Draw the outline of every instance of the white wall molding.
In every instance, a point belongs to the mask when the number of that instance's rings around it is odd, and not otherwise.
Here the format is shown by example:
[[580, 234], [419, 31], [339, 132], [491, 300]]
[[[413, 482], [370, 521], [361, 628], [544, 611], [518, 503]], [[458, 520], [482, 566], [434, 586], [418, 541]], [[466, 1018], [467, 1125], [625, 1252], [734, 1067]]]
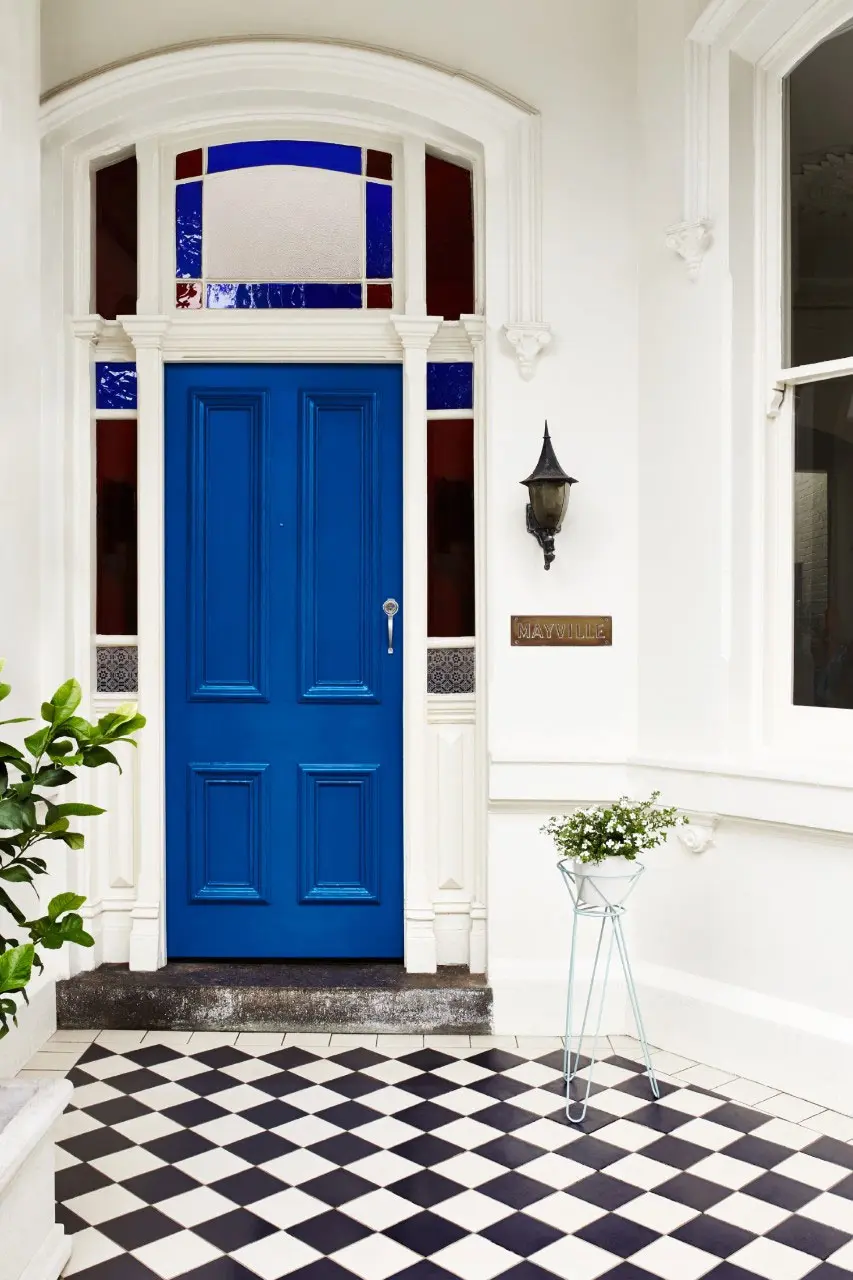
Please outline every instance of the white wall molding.
[[686, 265], [688, 277], [691, 281], [696, 281], [699, 276], [702, 263], [712, 244], [712, 223], [709, 217], [700, 217], [693, 221], [683, 221], [675, 224], [667, 229], [665, 237], [666, 246], [682, 258]]
[[689, 820], [687, 824], [676, 828], [676, 834], [683, 847], [691, 853], [700, 854], [705, 852], [714, 844], [714, 836], [719, 820], [719, 814], [704, 814], [690, 813], [686, 815]]
[[504, 330], [507, 341], [512, 349], [516, 360], [520, 376], [527, 382], [534, 376], [539, 358], [551, 342], [552, 336], [550, 326], [544, 323], [529, 322], [505, 325]]

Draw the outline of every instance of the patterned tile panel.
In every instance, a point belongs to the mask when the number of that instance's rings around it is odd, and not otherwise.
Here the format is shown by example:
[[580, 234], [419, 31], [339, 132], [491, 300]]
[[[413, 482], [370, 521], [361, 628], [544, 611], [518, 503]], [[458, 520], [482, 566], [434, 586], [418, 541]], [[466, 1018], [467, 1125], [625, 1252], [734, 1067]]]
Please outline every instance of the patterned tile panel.
[[136, 645], [122, 645], [120, 646], [98, 646], [96, 656], [96, 688], [98, 693], [136, 693], [138, 689], [138, 651]]
[[438, 648], [428, 650], [427, 681], [427, 691], [431, 694], [462, 694], [475, 692], [475, 649], [471, 646], [457, 648]]

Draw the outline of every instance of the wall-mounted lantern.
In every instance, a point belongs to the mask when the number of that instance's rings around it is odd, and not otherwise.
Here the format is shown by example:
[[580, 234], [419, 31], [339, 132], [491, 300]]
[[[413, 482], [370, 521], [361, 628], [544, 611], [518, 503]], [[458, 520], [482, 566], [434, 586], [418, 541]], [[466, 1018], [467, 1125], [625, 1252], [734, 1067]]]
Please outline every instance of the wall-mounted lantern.
[[526, 508], [527, 531], [536, 538], [544, 553], [544, 569], [548, 571], [555, 557], [554, 540], [556, 534], [560, 531], [568, 504], [571, 485], [577, 482], [562, 469], [554, 452], [546, 421], [542, 450], [536, 468], [522, 483], [527, 486], [530, 498]]

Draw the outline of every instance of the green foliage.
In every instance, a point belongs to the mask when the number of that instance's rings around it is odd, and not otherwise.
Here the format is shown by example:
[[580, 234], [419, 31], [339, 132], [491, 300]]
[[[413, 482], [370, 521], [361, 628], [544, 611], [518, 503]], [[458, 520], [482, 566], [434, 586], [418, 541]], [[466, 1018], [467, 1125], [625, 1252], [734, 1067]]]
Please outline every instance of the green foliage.
[[561, 858], [568, 857], [587, 863], [598, 864], [610, 856], [621, 856], [633, 861], [641, 853], [661, 845], [671, 830], [688, 822], [687, 816], [679, 815], [677, 809], [658, 806], [660, 792], [655, 791], [648, 800], [633, 801], [624, 796], [608, 805], [598, 805], [575, 810], [570, 816], [552, 817], [541, 830], [554, 840]]
[[[0, 905], [29, 940], [0, 936], [0, 1039], [9, 1032], [9, 1018], [16, 1024], [17, 996], [27, 999], [26, 989], [34, 970], [42, 967], [39, 949], [56, 950], [68, 942], [92, 947], [94, 939], [85, 931], [79, 910], [86, 898], [68, 891], [51, 898], [45, 915], [30, 919], [6, 886], [26, 885], [38, 897], [34, 878], [48, 872], [46, 861], [33, 852], [37, 844], [58, 840], [73, 851], [84, 848], [84, 834], [70, 829], [70, 818], [97, 816], [105, 811], [97, 806], [77, 801], [58, 804], [40, 789], [52, 791], [75, 781], [75, 767], [96, 768], [109, 763], [121, 768], [110, 748], [121, 741], [136, 745], [133, 735], [146, 723], [133, 704], [125, 704], [92, 724], [75, 714], [83, 696], [78, 681], [69, 678], [40, 709], [44, 725], [24, 738], [24, 749], [0, 741]], [[10, 694], [11, 686], [0, 682], [0, 702]], [[0, 721], [0, 725], [24, 723], [27, 717]]]

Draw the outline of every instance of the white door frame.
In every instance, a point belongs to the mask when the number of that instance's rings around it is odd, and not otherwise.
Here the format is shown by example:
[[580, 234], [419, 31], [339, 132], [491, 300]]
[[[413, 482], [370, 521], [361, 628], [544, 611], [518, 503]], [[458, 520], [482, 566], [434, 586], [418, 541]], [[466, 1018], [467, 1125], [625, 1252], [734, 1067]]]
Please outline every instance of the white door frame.
[[[148, 721], [139, 750], [139, 867], [131, 917], [129, 967], [147, 971], [165, 964], [165, 789], [163, 535], [163, 367], [167, 361], [401, 361], [404, 377], [404, 591], [406, 599], [404, 681], [404, 794], [405, 962], [409, 971], [432, 972], [436, 969], [435, 908], [427, 845], [426, 356], [475, 360], [477, 460], [477, 748], [479, 801], [477, 920], [485, 910], [486, 704], [486, 407], [499, 416], [517, 372], [508, 356], [514, 349], [522, 376], [529, 377], [549, 334], [540, 316], [538, 117], [530, 108], [457, 75], [394, 55], [330, 44], [275, 41], [207, 45], [151, 56], [71, 85], [49, 99], [43, 107], [44, 169], [45, 321], [55, 334], [45, 375], [44, 430], [50, 441], [50, 423], [63, 422], [62, 445], [51, 460], [69, 497], [64, 593], [68, 625], [61, 657], [91, 678], [94, 666], [92, 362], [96, 358], [136, 357], [138, 377], [139, 704]], [[175, 152], [219, 138], [282, 135], [362, 139], [396, 151], [400, 166], [395, 263], [397, 314], [175, 312], [171, 188]], [[450, 326], [426, 315], [423, 156], [429, 145], [463, 158], [473, 166], [478, 237], [478, 313]], [[138, 313], [107, 325], [91, 312], [91, 169], [135, 147], [139, 169]]]

